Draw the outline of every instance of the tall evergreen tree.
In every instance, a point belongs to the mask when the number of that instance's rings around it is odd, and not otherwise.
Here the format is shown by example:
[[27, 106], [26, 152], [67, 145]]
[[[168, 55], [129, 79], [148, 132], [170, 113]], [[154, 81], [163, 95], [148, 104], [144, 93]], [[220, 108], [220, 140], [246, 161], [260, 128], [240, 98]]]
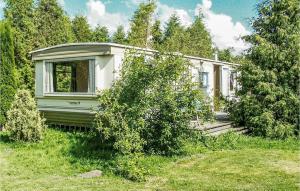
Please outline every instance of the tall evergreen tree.
[[159, 20], [156, 20], [153, 25], [151, 29], [151, 36], [152, 34], [151, 42], [151, 46], [155, 49], [159, 49], [163, 39], [163, 33], [161, 29], [161, 24]]
[[14, 52], [13, 37], [11, 27], [9, 23], [7, 22], [0, 22], [0, 126], [4, 124], [6, 120], [6, 114], [9, 109], [12, 102], [14, 98], [14, 95], [16, 91], [17, 81], [16, 77], [15, 60]]
[[213, 52], [212, 41], [209, 32], [206, 30], [201, 18], [202, 17], [196, 17], [192, 25], [187, 29], [188, 37], [189, 37], [188, 44], [188, 50], [187, 48], [185, 54], [207, 58], [211, 58], [213, 56]]
[[74, 36], [72, 32], [72, 27], [70, 19], [66, 16], [62, 8], [58, 4], [57, 0], [39, 0], [38, 5], [36, 11], [36, 24], [38, 32], [38, 37], [36, 46], [40, 48], [43, 47], [51, 46], [59, 44], [71, 42], [74, 40]]
[[188, 35], [186, 31], [182, 25], [181, 26], [180, 20], [174, 13], [170, 18], [167, 24], [164, 32], [164, 36], [162, 45], [164, 50], [166, 51], [175, 52], [179, 52], [183, 53], [187, 52], [188, 46], [187, 48], [188, 42]]
[[72, 29], [75, 36], [75, 41], [78, 42], [88, 42], [92, 40], [92, 32], [85, 16], [75, 16], [75, 17], [72, 22]]
[[119, 27], [118, 25], [117, 31], [113, 34], [112, 38], [112, 42], [120, 44], [127, 44], [126, 34], [125, 33], [124, 28], [121, 24]]
[[31, 89], [33, 92], [34, 87], [34, 83], [33, 74], [34, 67], [31, 61], [30, 57], [31, 56], [27, 53], [33, 50], [37, 35], [37, 31], [34, 22], [34, 0], [24, 0], [20, 1], [10, 0], [5, 0], [6, 4], [4, 11], [4, 15], [7, 20], [12, 24], [12, 28], [14, 32], [14, 51], [16, 66], [19, 71], [20, 75], [20, 84], [26, 88]]
[[146, 3], [141, 3], [138, 8], [135, 12], [132, 19], [130, 24], [131, 28], [128, 35], [128, 40], [130, 45], [141, 47], [147, 47], [148, 45], [148, 41], [150, 36], [151, 24], [151, 19], [153, 12], [154, 14], [155, 7], [155, 3], [151, 1], [152, 2]]
[[233, 62], [233, 56], [231, 52], [233, 50], [230, 48], [228, 48], [223, 50], [219, 50], [215, 51], [218, 53], [218, 59], [221, 61], [229, 62]]
[[95, 42], [110, 42], [109, 32], [108, 31], [107, 27], [103, 26], [102, 28], [100, 25], [98, 25], [93, 32], [93, 36], [92, 40]]
[[300, 26], [300, 20], [299, 15], [300, 9], [298, 0], [264, 0], [258, 7], [258, 17], [253, 23], [254, 33], [246, 38], [252, 45], [249, 51], [249, 57], [252, 62], [241, 65], [241, 74], [240, 81], [242, 88], [238, 93], [241, 102], [236, 103], [232, 109], [231, 114], [238, 123], [242, 123], [252, 129], [253, 133], [264, 136], [280, 138], [285, 138], [297, 132], [299, 136], [299, 114], [300, 102], [299, 98], [300, 70], [300, 40], [299, 36]]

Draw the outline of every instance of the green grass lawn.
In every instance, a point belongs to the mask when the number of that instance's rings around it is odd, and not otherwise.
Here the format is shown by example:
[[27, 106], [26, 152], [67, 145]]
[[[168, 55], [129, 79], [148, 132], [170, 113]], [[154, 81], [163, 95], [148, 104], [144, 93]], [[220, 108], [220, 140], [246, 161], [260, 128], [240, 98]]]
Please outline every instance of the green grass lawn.
[[[25, 144], [10, 142], [4, 133], [0, 133], [0, 190], [108, 190], [223, 190], [300, 190], [300, 181], [299, 150], [300, 144], [297, 140], [277, 141], [253, 137], [241, 136], [229, 134], [214, 141], [208, 141], [207, 147], [200, 143], [187, 142], [184, 149], [184, 153], [178, 156], [169, 157], [157, 156], [146, 156], [142, 162], [145, 167], [150, 170], [145, 182], [132, 182], [114, 174], [115, 155], [106, 147], [100, 145], [91, 137], [82, 133], [69, 133], [48, 129], [44, 140], [40, 143]], [[77, 176], [77, 174], [98, 168], [103, 171], [104, 176], [90, 179], [84, 179]]]

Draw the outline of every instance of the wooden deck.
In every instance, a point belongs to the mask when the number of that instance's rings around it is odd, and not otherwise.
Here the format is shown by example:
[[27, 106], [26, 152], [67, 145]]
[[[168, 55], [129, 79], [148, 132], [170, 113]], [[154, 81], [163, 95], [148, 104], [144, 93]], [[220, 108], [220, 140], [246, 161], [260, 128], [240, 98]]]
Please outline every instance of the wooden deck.
[[234, 127], [232, 122], [229, 119], [227, 114], [222, 112], [216, 112], [216, 117], [215, 115], [216, 120], [214, 122], [204, 123], [202, 124], [197, 121], [192, 121], [191, 123], [191, 127], [194, 129], [198, 130], [203, 131], [207, 134], [213, 136], [217, 136], [224, 133], [232, 131], [233, 132], [240, 133], [240, 134], [249, 132], [247, 131], [249, 130], [245, 127]]

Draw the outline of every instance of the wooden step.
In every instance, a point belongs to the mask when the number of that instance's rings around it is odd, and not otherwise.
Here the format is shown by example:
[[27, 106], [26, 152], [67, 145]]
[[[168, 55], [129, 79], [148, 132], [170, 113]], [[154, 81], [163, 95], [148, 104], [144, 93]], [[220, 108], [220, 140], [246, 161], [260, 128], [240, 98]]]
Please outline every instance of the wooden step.
[[228, 129], [232, 128], [231, 124], [227, 125], [221, 126], [216, 126], [212, 128], [207, 129], [203, 130], [209, 133], [217, 132], [220, 131], [224, 131]]
[[232, 127], [230, 128], [222, 129], [218, 131], [211, 132], [207, 132], [207, 135], [213, 136], [217, 136], [231, 131], [232, 132], [238, 133], [239, 134], [243, 134], [248, 132], [248, 129], [244, 127]]

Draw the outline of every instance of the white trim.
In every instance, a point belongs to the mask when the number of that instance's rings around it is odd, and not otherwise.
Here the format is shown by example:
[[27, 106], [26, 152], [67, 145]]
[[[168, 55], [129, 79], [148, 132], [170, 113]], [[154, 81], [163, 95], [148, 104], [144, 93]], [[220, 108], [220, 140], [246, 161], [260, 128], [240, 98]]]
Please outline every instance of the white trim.
[[[158, 51], [156, 50], [151, 49], [147, 48], [143, 48], [132, 46], [124, 45], [113, 43], [95, 43], [91, 42], [89, 43], [74, 43], [62, 44], [45, 48], [36, 50], [30, 52], [30, 54], [41, 52], [52, 49], [64, 47], [79, 46], [104, 46], [121, 48], [126, 49], [132, 49], [149, 52], [154, 53], [158, 53]], [[232, 63], [216, 60], [205, 58], [191, 56], [180, 54], [182, 53], [174, 52], [175, 54], [182, 55], [186, 58], [200, 60], [212, 62], [215, 64], [217, 63], [223, 65], [236, 65], [238, 66], [239, 64]], [[34, 57], [33, 60], [35, 60]]]

